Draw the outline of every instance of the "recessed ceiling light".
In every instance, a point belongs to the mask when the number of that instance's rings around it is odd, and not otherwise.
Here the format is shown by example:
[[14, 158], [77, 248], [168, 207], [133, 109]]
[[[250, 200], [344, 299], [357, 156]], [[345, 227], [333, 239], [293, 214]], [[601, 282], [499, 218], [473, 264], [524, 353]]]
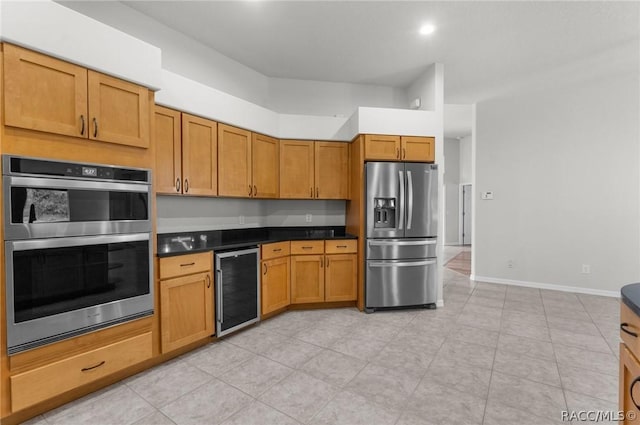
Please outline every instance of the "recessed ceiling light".
[[433, 33], [434, 31], [435, 33], [436, 28], [434, 25], [430, 24], [425, 24], [420, 27], [419, 32], [422, 35], [428, 35]]

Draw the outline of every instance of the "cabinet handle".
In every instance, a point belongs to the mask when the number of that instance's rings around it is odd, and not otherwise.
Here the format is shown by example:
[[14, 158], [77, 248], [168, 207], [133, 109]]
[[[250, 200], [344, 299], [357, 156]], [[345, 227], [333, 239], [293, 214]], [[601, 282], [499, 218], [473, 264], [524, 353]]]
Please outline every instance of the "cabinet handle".
[[82, 368], [81, 371], [84, 372], [98, 368], [98, 367], [102, 366], [107, 362], [103, 360], [104, 361], [102, 361], [96, 365], [88, 367]]
[[211, 286], [211, 279], [209, 275], [207, 273], [206, 280], [207, 284], [207, 288], [210, 288]]
[[324, 258], [321, 258], [320, 261], [320, 266], [321, 268], [324, 267]]
[[326, 262], [326, 267], [328, 268], [330, 264], [330, 261], [327, 257]]
[[267, 263], [263, 264], [263, 275], [266, 275], [267, 273], [268, 267], [267, 269], [267, 264], [265, 264]]
[[311, 186], [310, 191], [310, 197], [313, 198], [313, 189]]
[[189, 186], [188, 179], [185, 179], [184, 184], [185, 193], [187, 193], [189, 189]]
[[177, 178], [176, 181], [176, 191], [179, 192], [180, 192], [180, 188], [181, 184], [180, 182], [180, 178]]
[[302, 249], [311, 249], [314, 247], [310, 246], [302, 246]]
[[347, 248], [347, 245], [338, 245], [335, 247], [340, 248]]
[[279, 252], [283, 250], [280, 248], [275, 249], [271, 250], [274, 252]]
[[400, 149], [398, 148], [396, 148], [396, 158], [400, 159]]
[[638, 410], [640, 410], [640, 406], [635, 400], [633, 394], [633, 389], [637, 382], [638, 383], [640, 381], [640, 377], [636, 377], [632, 382], [629, 389], [629, 394], [632, 402]]
[[320, 197], [319, 196], [319, 189], [320, 188], [316, 187], [316, 198]]
[[249, 191], [248, 195], [251, 196], [252, 194], [252, 186], [250, 185], [248, 185], [249, 189]]
[[402, 157], [404, 159], [406, 159], [406, 149], [404, 148], [403, 147], [402, 152], [403, 152]]
[[620, 324], [620, 330], [632, 336], [637, 338], [638, 336], [638, 334], [627, 329], [626, 327], [629, 326], [629, 323], [625, 322]]
[[93, 137], [96, 138], [98, 134], [98, 127], [97, 118], [94, 117], [93, 119], [94, 129], [94, 133]]
[[254, 197], [257, 196], [257, 186], [255, 185], [253, 186], [254, 190], [254, 195], [253, 195]]
[[180, 264], [181, 267], [186, 267], [195, 265], [195, 262], [190, 262], [192, 263], [188, 263]]
[[80, 115], [81, 125], [81, 129], [80, 134], [83, 135], [84, 135], [85, 127], [85, 120], [84, 115]]

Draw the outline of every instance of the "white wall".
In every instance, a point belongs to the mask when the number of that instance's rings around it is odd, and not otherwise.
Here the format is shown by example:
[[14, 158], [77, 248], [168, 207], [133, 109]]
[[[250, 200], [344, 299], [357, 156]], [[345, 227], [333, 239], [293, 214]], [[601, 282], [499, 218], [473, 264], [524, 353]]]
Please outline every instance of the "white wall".
[[444, 174], [445, 210], [445, 224], [444, 245], [456, 245], [460, 243], [459, 238], [459, 221], [460, 205], [459, 201], [460, 167], [460, 143], [457, 139], [445, 138], [444, 145], [444, 158], [446, 170]]
[[459, 144], [459, 184], [468, 184], [472, 183], [472, 136], [470, 135], [460, 139]]
[[[476, 132], [474, 272], [477, 279], [508, 283], [560, 285], [587, 292], [615, 294], [622, 285], [640, 281], [640, 137], [639, 118], [640, 114], [639, 47], [637, 39], [625, 53], [635, 59], [635, 68], [630, 72], [610, 72], [590, 79], [537, 87], [528, 92], [519, 91], [476, 104]], [[481, 191], [493, 191], [495, 200], [479, 200]], [[591, 274], [581, 274], [583, 263], [591, 266]], [[513, 260], [514, 268], [506, 267], [509, 260]]]

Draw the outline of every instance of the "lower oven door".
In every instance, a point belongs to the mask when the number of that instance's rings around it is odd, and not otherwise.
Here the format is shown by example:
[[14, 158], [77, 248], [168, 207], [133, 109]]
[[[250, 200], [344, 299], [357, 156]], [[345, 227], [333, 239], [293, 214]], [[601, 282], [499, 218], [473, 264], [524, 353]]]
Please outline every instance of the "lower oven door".
[[435, 303], [437, 298], [436, 289], [436, 258], [419, 260], [368, 260], [366, 274], [366, 305], [367, 309], [386, 307], [416, 306]]
[[114, 324], [153, 313], [152, 272], [151, 266], [152, 242], [149, 233], [59, 238], [5, 242], [6, 264], [6, 283], [7, 338], [8, 352], [11, 354]]

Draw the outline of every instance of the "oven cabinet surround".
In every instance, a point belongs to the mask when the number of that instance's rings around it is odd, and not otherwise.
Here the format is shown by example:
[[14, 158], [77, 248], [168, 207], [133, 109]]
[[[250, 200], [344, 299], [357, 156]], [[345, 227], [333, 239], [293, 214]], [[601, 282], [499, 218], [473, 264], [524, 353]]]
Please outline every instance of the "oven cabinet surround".
[[349, 173], [349, 147], [348, 143], [335, 142], [288, 140], [280, 140], [280, 197], [292, 199], [349, 199], [350, 194]]
[[634, 424], [640, 424], [640, 410], [636, 407], [636, 403], [640, 404], [640, 359], [640, 324], [640, 318], [638, 314], [640, 310], [640, 284], [631, 284], [622, 288], [622, 297], [620, 315], [620, 337], [622, 341], [620, 345], [619, 386], [619, 410], [626, 412], [633, 412], [637, 415], [632, 420], [627, 416], [620, 423], [625, 425]]
[[320, 241], [291, 241], [291, 304], [297, 304], [344, 301], [355, 301], [357, 294], [357, 240], [330, 240]]
[[262, 198], [279, 198], [279, 140], [274, 138], [223, 124], [218, 124], [218, 168], [219, 190], [219, 196]]
[[261, 245], [261, 274], [260, 278], [261, 282], [261, 316], [263, 317], [277, 311], [285, 308], [290, 305], [291, 300], [290, 277], [290, 241], [285, 241], [266, 244]]
[[212, 251], [199, 253], [175, 256], [159, 259], [160, 315], [161, 351], [166, 353], [214, 335], [214, 304], [213, 263]]
[[177, 194], [207, 196], [216, 196], [218, 192], [218, 124], [213, 121], [155, 105], [156, 181], [156, 192], [166, 194]]
[[38, 53], [9, 44], [4, 44], [4, 124], [8, 126], [123, 145], [148, 149], [150, 129], [149, 117], [150, 109], [149, 89]]
[[377, 160], [427, 162], [435, 162], [435, 138], [431, 137], [407, 136], [383, 135], [372, 135], [368, 134], [364, 136], [364, 148], [365, 160]]

